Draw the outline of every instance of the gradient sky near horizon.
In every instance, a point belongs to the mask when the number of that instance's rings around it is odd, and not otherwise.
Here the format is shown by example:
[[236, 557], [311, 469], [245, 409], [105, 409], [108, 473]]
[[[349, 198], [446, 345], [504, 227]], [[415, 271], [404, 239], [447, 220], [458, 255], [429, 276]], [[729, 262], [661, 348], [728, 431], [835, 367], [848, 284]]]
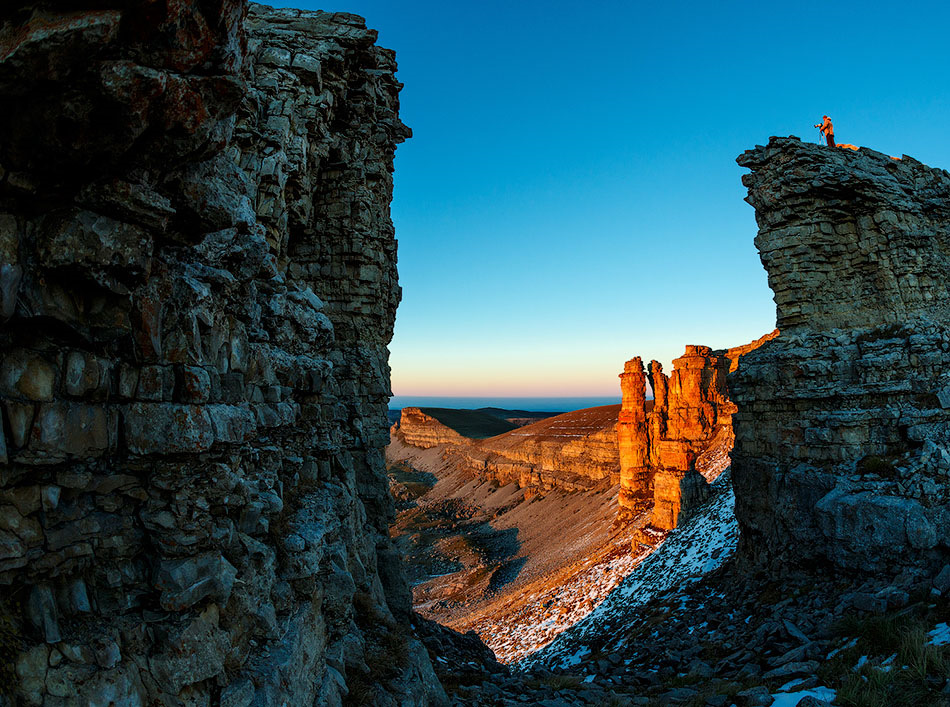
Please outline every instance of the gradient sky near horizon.
[[274, 4], [358, 13], [379, 33], [379, 44], [396, 50], [402, 83], [401, 116], [415, 136], [397, 149], [393, 207], [403, 296], [391, 349], [393, 391], [399, 395], [494, 396], [620, 395], [617, 374], [634, 354], [668, 364], [691, 342], [723, 348], [755, 339], [775, 327], [775, 307], [753, 241], [757, 229], [734, 158], [772, 135], [795, 135], [814, 143], [822, 113], [832, 116], [837, 139], [895, 155], [908, 154], [933, 166], [950, 168], [950, 52], [947, 47], [950, 5], [943, 3], [763, 2], [507, 2], [451, 3], [430, 1], [338, 0], [335, 5], [300, 0]]

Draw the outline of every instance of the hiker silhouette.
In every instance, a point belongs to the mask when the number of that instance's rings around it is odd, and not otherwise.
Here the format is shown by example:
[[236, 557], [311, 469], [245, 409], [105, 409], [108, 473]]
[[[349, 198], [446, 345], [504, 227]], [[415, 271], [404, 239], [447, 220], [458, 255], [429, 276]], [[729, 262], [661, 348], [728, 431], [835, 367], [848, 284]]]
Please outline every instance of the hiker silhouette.
[[828, 115], [824, 115], [822, 123], [814, 125], [814, 127], [818, 128], [825, 138], [829, 147], [835, 147], [834, 130], [832, 122]]

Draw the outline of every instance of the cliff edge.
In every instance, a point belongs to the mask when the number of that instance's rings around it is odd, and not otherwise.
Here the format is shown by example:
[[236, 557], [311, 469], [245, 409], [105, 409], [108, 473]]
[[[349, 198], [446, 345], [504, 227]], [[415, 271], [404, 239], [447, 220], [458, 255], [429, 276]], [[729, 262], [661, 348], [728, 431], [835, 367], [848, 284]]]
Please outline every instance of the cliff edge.
[[816, 561], [851, 570], [899, 572], [904, 569], [934, 572], [946, 562], [950, 545], [950, 241], [950, 174], [905, 156], [899, 160], [862, 147], [859, 151], [829, 149], [790, 138], [776, 138], [739, 156], [738, 163], [752, 171], [742, 177], [760, 229], [755, 241], [775, 296], [780, 337], [743, 357], [743, 364], [730, 378], [730, 390], [739, 410], [733, 417], [736, 438], [732, 465], [742, 556], [756, 563], [802, 565]]
[[409, 632], [409, 592], [387, 530], [393, 511], [384, 470], [389, 388], [388, 347], [399, 296], [390, 208], [394, 147], [410, 134], [399, 120], [394, 54], [375, 45], [376, 34], [354, 15], [281, 10], [222, 0], [202, 3], [54, 3], [16, 2], [0, 11], [0, 96], [5, 107], [0, 118], [0, 404], [0, 582], [4, 617], [3, 652], [16, 666], [3, 682], [22, 704], [339, 704], [344, 697], [379, 704], [420, 705], [445, 702], [425, 651]]

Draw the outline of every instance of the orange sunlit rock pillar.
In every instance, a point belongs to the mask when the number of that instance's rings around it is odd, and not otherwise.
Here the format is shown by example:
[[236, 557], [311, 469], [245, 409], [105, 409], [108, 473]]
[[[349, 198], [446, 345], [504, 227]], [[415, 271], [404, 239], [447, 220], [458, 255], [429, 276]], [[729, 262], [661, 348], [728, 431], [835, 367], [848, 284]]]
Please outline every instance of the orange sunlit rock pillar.
[[649, 437], [647, 429], [645, 375], [641, 358], [637, 357], [626, 362], [624, 371], [621, 375], [622, 403], [618, 421], [618, 439], [620, 463], [620, 479], [621, 487], [619, 501], [621, 516], [631, 517], [647, 510], [652, 502], [652, 471], [649, 465]]
[[[688, 345], [683, 356], [674, 360], [674, 369], [669, 377], [664, 376], [657, 363], [654, 376], [655, 386], [664, 390], [663, 407], [656, 402], [652, 416], [663, 415], [662, 438], [651, 439], [651, 464], [656, 470], [654, 474], [654, 505], [650, 524], [657, 529], [666, 531], [676, 527], [685, 496], [690, 497], [696, 493], [684, 493], [685, 486], [700, 491], [704, 490], [705, 482], [695, 468], [696, 459], [715, 434], [720, 408], [729, 402], [725, 394], [725, 378], [729, 360], [714, 354], [708, 346]], [[651, 423], [651, 430], [658, 425]]]
[[618, 439], [621, 473], [620, 516], [630, 518], [652, 508], [649, 524], [640, 535], [640, 542], [649, 543], [677, 526], [681, 511], [699, 505], [708, 494], [708, 483], [722, 471], [733, 443], [732, 416], [737, 409], [728, 396], [727, 375], [737, 367], [738, 358], [779, 335], [777, 330], [749, 344], [722, 351], [713, 351], [709, 346], [687, 345], [683, 356], [673, 360], [673, 370], [668, 377], [658, 362], [650, 361], [649, 378], [654, 397], [652, 404], [645, 399], [646, 377], [640, 357], [628, 360], [620, 377], [623, 396], [618, 428]]

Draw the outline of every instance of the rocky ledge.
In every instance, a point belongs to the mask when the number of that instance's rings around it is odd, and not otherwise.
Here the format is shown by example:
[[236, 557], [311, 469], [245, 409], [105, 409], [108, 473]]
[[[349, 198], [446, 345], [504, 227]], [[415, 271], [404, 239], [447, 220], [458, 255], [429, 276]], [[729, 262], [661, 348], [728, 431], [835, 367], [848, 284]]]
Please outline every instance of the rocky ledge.
[[752, 172], [742, 177], [759, 226], [756, 242], [774, 292], [781, 336], [746, 356], [729, 384], [739, 411], [733, 416], [736, 438], [732, 466], [743, 557], [755, 562], [781, 566], [831, 564], [844, 569], [896, 573], [904, 569], [933, 573], [941, 568], [950, 550], [950, 245], [950, 174], [906, 156], [898, 159], [864, 148], [857, 151], [828, 149], [791, 138], [776, 138], [739, 156], [738, 163]]

